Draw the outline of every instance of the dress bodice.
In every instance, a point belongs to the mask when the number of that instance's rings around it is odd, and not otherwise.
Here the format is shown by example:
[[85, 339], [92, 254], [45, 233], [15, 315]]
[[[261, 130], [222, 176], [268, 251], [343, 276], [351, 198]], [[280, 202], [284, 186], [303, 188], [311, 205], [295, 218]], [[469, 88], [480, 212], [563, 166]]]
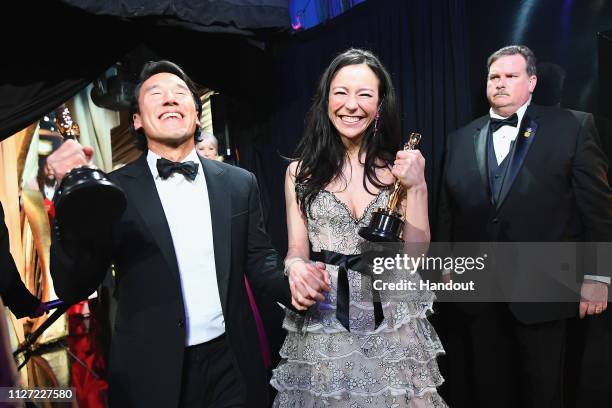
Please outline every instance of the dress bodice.
[[[384, 207], [387, 203], [389, 195], [389, 189], [382, 189], [372, 199], [359, 218], [355, 218], [347, 205], [332, 192], [325, 190], [321, 190], [312, 202], [307, 215], [308, 225], [308, 236], [314, 252], [325, 250], [351, 255], [360, 253], [364, 239], [358, 235], [358, 229], [369, 224], [373, 211], [380, 207]], [[299, 186], [295, 190], [300, 193]]]

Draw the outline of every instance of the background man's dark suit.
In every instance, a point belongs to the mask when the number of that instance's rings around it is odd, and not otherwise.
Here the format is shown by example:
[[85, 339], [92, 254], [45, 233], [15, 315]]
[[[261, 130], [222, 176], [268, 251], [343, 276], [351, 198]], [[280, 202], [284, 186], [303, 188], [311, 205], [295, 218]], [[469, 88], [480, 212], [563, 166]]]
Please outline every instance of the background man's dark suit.
[[[486, 242], [499, 241], [522, 242], [591, 241], [612, 241], [612, 196], [607, 183], [607, 161], [598, 144], [592, 115], [585, 115], [579, 118], [566, 110], [530, 105], [522, 121], [516, 141], [515, 153], [521, 149], [526, 149], [523, 161], [509, 153], [510, 166], [497, 203], [493, 205], [490, 194], [487, 160], [488, 115], [479, 118], [449, 136], [445, 160], [444, 180], [441, 192], [437, 234], [437, 241], [468, 242]], [[522, 325], [560, 320], [577, 314], [577, 303], [515, 303], [508, 306], [509, 311]], [[460, 309], [464, 316], [477, 316], [505, 306], [485, 304], [455, 304], [455, 308]], [[495, 343], [496, 339], [489, 339], [489, 348], [466, 358], [496, 360], [487, 350], [496, 350], [498, 356], [505, 352], [502, 345]], [[533, 130], [528, 139], [522, 135], [529, 126]], [[584, 274], [600, 274], [604, 271], [584, 270]], [[487, 342], [487, 333], [482, 333], [483, 344]], [[454, 344], [448, 344], [450, 357]], [[453, 342], [451, 332], [448, 341]], [[520, 279], [520, 270], [515, 278]], [[481, 373], [486, 377], [492, 373]]]
[[[125, 191], [128, 201], [127, 210], [111, 231], [112, 239], [88, 244], [80, 238], [77, 246], [68, 233], [54, 237], [51, 268], [56, 290], [60, 298], [70, 301], [79, 300], [93, 291], [103, 278], [112, 257], [116, 269], [118, 304], [115, 332], [112, 341], [109, 371], [111, 402], [116, 407], [166, 407], [177, 406], [180, 395], [182, 366], [186, 340], [185, 315], [178, 267], [169, 229], [145, 155], [134, 162], [110, 174], [110, 179]], [[256, 178], [245, 170], [215, 161], [201, 159], [206, 180], [210, 204], [218, 285], [228, 342], [232, 352], [239, 379], [244, 387], [247, 406], [260, 407], [267, 405], [267, 379], [260, 353], [256, 328], [246, 293], [243, 273], [247, 271], [253, 289], [287, 305], [291, 305], [291, 294], [276, 254], [264, 230]]]

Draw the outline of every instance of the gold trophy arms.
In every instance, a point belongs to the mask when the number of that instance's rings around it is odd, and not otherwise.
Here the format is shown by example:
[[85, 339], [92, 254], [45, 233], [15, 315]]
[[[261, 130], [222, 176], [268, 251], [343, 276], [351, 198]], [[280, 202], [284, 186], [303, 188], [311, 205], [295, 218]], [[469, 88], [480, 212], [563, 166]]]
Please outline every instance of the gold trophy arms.
[[[399, 180], [396, 180], [393, 190], [389, 197], [389, 200], [387, 206], [388, 211], [395, 214], [399, 214], [397, 207], [401, 196], [405, 193], [405, 189]], [[404, 146], [404, 151], [411, 150], [415, 150], [420, 141], [422, 136], [418, 133], [412, 133], [409, 135], [408, 142]]]

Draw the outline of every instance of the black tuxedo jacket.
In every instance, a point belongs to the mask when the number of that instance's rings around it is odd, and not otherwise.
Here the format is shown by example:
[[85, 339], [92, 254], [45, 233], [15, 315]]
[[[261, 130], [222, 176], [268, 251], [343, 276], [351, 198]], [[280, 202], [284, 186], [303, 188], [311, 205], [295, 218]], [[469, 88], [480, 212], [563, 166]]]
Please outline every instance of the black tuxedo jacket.
[[[127, 209], [119, 221], [93, 241], [87, 240], [74, 231], [60, 231], [55, 227], [51, 259], [52, 274], [58, 297], [70, 302], [80, 300], [92, 293], [102, 280], [112, 260], [115, 270], [118, 294], [118, 307], [109, 365], [109, 387], [111, 404], [115, 407], [174, 407], [179, 403], [183, 357], [186, 341], [185, 315], [178, 267], [170, 232], [150, 169], [144, 153], [139, 159], [110, 174], [109, 178], [125, 191], [127, 198]], [[267, 405], [267, 378], [260, 353], [256, 328], [245, 287], [244, 276], [246, 272], [254, 290], [286, 305], [291, 303], [290, 291], [277, 255], [264, 228], [257, 184], [254, 175], [242, 169], [222, 163], [201, 158], [210, 201], [216, 270], [220, 296], [226, 327], [226, 335], [235, 359], [234, 364], [247, 396], [247, 406], [259, 407]]]
[[[487, 157], [488, 115], [479, 118], [448, 136], [445, 154], [443, 179], [439, 203], [436, 240], [443, 242], [549, 242], [572, 241], [612, 241], [612, 194], [607, 181], [607, 160], [599, 145], [592, 115], [577, 116], [566, 110], [531, 104], [523, 118], [513, 154], [508, 154], [509, 166], [497, 202], [493, 202], [490, 194]], [[575, 303], [562, 304], [511, 304], [510, 308], [518, 319], [526, 323], [559, 319], [574, 315], [578, 309]], [[595, 271], [584, 270], [582, 274], [595, 274]], [[517, 270], [517, 279], [523, 278]]]

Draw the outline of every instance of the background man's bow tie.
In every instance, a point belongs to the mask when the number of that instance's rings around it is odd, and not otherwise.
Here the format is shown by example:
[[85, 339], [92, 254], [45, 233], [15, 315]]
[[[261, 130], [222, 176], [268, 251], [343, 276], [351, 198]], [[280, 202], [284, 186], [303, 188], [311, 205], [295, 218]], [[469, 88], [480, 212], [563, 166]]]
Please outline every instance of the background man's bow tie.
[[518, 117], [516, 113], [515, 113], [509, 117], [504, 119], [494, 118], [490, 118], [490, 125], [492, 132], [495, 132], [500, 128], [505, 125], [515, 127], [518, 125]]

